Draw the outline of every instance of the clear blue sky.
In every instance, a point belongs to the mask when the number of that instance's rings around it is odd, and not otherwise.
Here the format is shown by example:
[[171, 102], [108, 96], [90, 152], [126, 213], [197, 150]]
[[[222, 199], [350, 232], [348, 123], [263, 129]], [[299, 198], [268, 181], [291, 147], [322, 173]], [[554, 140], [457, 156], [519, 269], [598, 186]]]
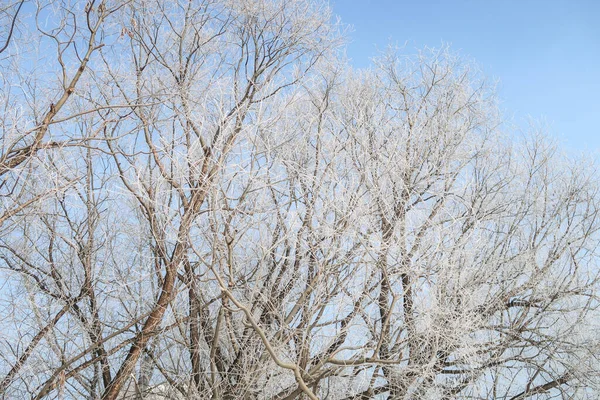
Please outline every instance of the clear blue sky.
[[488, 77], [500, 80], [498, 93], [506, 116], [514, 118], [515, 122], [525, 125], [527, 116], [546, 120], [550, 133], [572, 150], [600, 153], [600, 0], [418, 0], [404, 1], [382, 0], [330, 0], [334, 12], [345, 23], [353, 26], [348, 47], [348, 55], [356, 67], [369, 66], [369, 59], [391, 44], [402, 46], [407, 43], [404, 51], [411, 52], [424, 46], [438, 47], [443, 43], [450, 44], [452, 50], [475, 61]]

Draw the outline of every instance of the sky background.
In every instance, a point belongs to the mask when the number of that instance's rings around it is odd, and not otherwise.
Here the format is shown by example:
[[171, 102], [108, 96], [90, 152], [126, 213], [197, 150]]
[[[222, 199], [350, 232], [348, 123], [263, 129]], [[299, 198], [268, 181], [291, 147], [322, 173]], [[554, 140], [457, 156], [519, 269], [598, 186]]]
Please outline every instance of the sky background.
[[368, 67], [371, 58], [390, 45], [403, 46], [402, 53], [413, 53], [424, 46], [439, 47], [444, 43], [450, 44], [452, 51], [476, 62], [487, 77], [499, 80], [498, 91], [505, 117], [522, 126], [527, 126], [528, 117], [544, 122], [550, 134], [558, 139], [567, 149], [600, 155], [600, 27], [600, 0], [412, 0], [408, 1], [378, 0], [330, 0], [334, 12], [346, 24], [352, 25], [347, 51], [353, 67]]

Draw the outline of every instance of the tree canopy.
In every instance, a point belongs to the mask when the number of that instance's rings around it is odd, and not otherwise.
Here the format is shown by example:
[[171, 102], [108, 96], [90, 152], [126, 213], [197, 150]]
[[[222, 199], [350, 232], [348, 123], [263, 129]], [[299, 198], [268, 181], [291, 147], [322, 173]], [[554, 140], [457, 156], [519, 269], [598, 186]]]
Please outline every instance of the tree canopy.
[[493, 88], [477, 68], [445, 48], [404, 55], [391, 50], [374, 60], [371, 69], [353, 70], [343, 56], [344, 31], [324, 2], [309, 0], [173, 0], [42, 0], [9, 2], [0, 7], [0, 146], [0, 398], [109, 399], [508, 399], [595, 398], [599, 395], [598, 266], [600, 183], [592, 160], [567, 156], [539, 129], [517, 134], [504, 123]]

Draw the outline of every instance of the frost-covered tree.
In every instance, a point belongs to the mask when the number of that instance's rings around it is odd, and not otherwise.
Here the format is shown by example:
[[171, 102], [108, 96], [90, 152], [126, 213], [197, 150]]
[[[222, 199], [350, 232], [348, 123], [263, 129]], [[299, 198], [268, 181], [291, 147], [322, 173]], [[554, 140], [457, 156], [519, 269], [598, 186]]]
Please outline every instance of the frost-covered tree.
[[391, 52], [377, 59], [369, 70], [351, 70], [340, 55], [341, 31], [324, 2], [304, 0], [68, 1], [11, 2], [0, 8], [0, 32], [10, 32], [0, 55], [0, 136], [0, 398], [120, 399], [488, 399], [597, 398], [599, 391], [598, 277], [599, 182], [591, 160], [565, 157], [540, 131], [514, 135], [503, 122], [492, 89], [476, 69], [442, 48], [404, 57]]

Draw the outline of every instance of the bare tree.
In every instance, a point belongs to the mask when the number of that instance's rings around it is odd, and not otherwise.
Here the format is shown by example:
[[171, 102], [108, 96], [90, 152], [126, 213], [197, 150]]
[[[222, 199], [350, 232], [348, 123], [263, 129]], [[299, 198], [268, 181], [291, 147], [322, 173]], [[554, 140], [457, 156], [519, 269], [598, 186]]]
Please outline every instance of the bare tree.
[[566, 158], [541, 132], [515, 136], [505, 132], [492, 90], [475, 70], [444, 49], [408, 57], [386, 54], [369, 70], [352, 71], [339, 55], [340, 33], [324, 3], [306, 0], [91, 1], [87, 3], [50, 0], [10, 9], [12, 24], [30, 32], [9, 37], [0, 62], [4, 108], [2, 116], [0, 279], [0, 389], [1, 398], [174, 399], [419, 399], [596, 397], [598, 392], [598, 209], [600, 200], [594, 166], [587, 160]]

